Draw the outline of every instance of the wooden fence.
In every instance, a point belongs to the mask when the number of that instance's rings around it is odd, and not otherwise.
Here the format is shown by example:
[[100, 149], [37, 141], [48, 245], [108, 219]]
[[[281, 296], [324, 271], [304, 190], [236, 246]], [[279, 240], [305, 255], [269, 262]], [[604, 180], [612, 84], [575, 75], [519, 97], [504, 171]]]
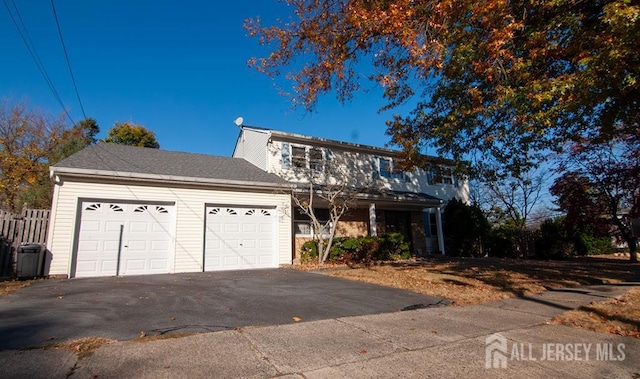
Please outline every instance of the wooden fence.
[[16, 259], [15, 254], [18, 248], [21, 244], [32, 243], [43, 245], [43, 249], [46, 242], [50, 211], [46, 210], [24, 209], [21, 214], [14, 214], [0, 210], [0, 277], [13, 276]]

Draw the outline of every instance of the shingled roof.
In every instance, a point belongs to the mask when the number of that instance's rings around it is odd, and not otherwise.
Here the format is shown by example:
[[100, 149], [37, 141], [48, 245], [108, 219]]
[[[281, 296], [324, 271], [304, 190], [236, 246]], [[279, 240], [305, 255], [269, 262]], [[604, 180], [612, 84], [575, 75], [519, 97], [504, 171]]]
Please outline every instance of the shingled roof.
[[127, 146], [101, 142], [82, 150], [59, 162], [50, 168], [53, 173], [66, 173], [88, 175], [194, 182], [206, 182], [224, 184], [239, 184], [243, 183], [282, 187], [288, 185], [285, 180], [273, 174], [268, 173], [260, 169], [243, 159], [163, 150], [150, 148]]

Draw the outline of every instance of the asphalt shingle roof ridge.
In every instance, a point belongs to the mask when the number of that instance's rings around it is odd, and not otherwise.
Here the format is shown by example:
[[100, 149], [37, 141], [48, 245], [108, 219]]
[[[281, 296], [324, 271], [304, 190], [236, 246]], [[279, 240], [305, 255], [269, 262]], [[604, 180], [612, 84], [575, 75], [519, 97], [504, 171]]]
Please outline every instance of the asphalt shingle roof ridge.
[[165, 176], [188, 177], [247, 182], [256, 182], [278, 184], [283, 184], [288, 182], [274, 174], [265, 172], [244, 159], [197, 153], [193, 153], [114, 144], [102, 142], [98, 142], [55, 164], [52, 169], [62, 168], [124, 172]]

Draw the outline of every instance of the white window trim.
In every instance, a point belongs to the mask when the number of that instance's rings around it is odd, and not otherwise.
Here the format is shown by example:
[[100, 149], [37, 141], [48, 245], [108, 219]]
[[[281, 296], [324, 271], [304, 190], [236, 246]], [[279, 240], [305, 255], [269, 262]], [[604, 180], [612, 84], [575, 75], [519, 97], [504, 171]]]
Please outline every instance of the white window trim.
[[[392, 180], [400, 181], [404, 182], [409, 180], [409, 176], [407, 171], [401, 170], [396, 170], [396, 159], [389, 157], [377, 157], [377, 166], [378, 176], [381, 178], [385, 178], [389, 180], [394, 179]], [[388, 162], [389, 171], [383, 171], [389, 173], [388, 176], [383, 175], [382, 162], [384, 161]]]
[[[324, 171], [327, 166], [327, 154], [326, 149], [318, 147], [306, 145], [294, 144], [290, 144], [289, 159], [289, 168], [298, 170], [303, 169], [307, 170], [311, 169], [311, 158], [310, 154], [312, 150], [318, 150], [321, 154], [321, 160], [319, 161], [321, 164], [321, 170], [317, 171]], [[294, 149], [304, 149], [305, 155], [304, 157], [305, 163], [304, 167], [294, 164]]]

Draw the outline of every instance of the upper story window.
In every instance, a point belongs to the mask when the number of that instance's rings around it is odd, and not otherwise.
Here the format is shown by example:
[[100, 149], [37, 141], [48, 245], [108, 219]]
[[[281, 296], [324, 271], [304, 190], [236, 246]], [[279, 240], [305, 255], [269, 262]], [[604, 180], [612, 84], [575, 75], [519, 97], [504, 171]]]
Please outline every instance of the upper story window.
[[325, 162], [324, 155], [322, 150], [318, 148], [310, 148], [308, 152], [309, 164], [309, 168], [316, 171], [323, 171], [325, 166]]
[[285, 168], [291, 167], [311, 169], [317, 171], [324, 171], [326, 162], [325, 153], [323, 149], [314, 147], [295, 145], [291, 145], [287, 143], [283, 143], [282, 148], [282, 167]]
[[383, 177], [390, 178], [392, 173], [392, 166], [391, 161], [390, 159], [380, 158], [379, 161], [379, 172], [381, 177]]
[[430, 173], [429, 184], [439, 184], [454, 185], [455, 183], [454, 171], [452, 167], [442, 166], [435, 166], [430, 169], [429, 175]]
[[388, 178], [392, 178], [402, 180], [409, 181], [409, 177], [408, 177], [407, 173], [402, 170], [397, 166], [397, 162], [395, 162], [390, 158], [384, 158], [380, 157], [382, 158], [378, 158], [378, 173], [380, 177]]
[[307, 166], [306, 153], [306, 149], [303, 147], [296, 146], [292, 146], [291, 153], [291, 163], [293, 167], [297, 167], [306, 168]]

